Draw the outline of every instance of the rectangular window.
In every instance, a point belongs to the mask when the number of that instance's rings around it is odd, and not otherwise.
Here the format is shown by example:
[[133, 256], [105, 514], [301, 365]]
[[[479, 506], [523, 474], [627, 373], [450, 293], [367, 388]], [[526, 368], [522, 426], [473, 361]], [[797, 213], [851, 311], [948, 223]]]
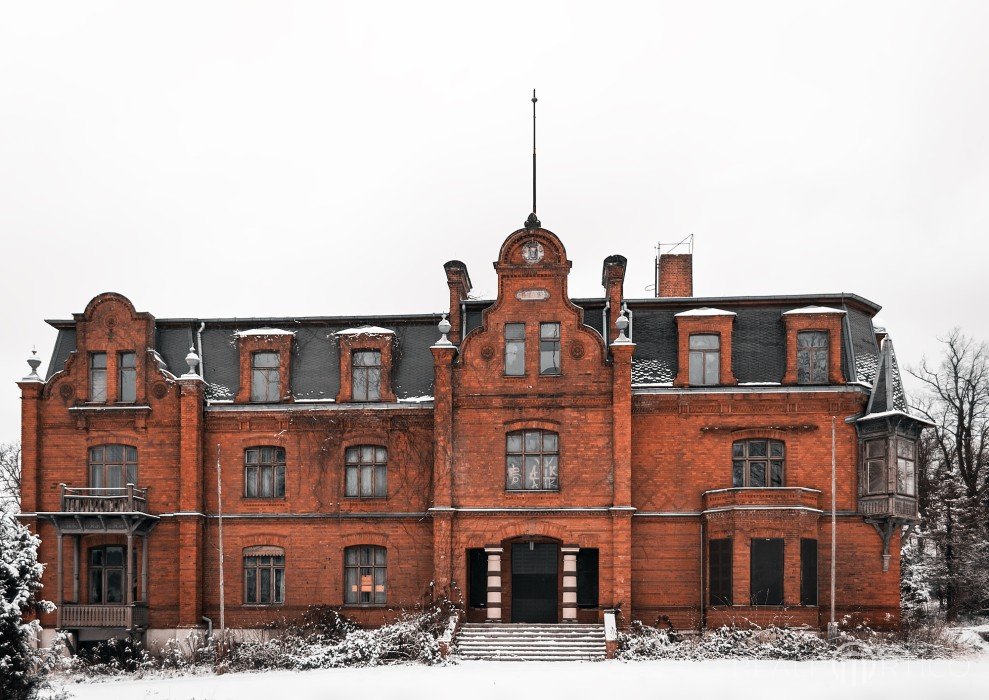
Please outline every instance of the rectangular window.
[[595, 548], [581, 548], [577, 554], [577, 605], [581, 608], [596, 608], [599, 604], [599, 550]]
[[709, 604], [716, 606], [732, 606], [732, 539], [714, 539], [709, 541]]
[[256, 447], [245, 450], [245, 497], [252, 498], [280, 498], [285, 496], [285, 449], [280, 447]]
[[285, 556], [265, 555], [263, 556], [244, 556], [245, 587], [245, 604], [262, 605], [280, 604], [284, 603], [285, 591]]
[[506, 489], [510, 491], [527, 490], [537, 490], [552, 491], [559, 490], [559, 438], [556, 432], [538, 430], [508, 432], [506, 439]]
[[511, 376], [523, 376], [525, 372], [525, 325], [521, 323], [506, 323], [505, 328], [505, 374]]
[[820, 331], [809, 331], [797, 333], [797, 380], [799, 384], [828, 384], [829, 364], [829, 333]]
[[386, 551], [384, 547], [376, 546], [353, 546], [345, 549], [345, 603], [349, 605], [383, 605], [386, 601], [385, 581], [386, 569]]
[[362, 350], [352, 352], [352, 397], [354, 401], [364, 401], [368, 402], [381, 401], [381, 352], [376, 350]]
[[119, 354], [118, 362], [119, 390], [120, 402], [131, 403], [135, 402], [136, 398], [136, 354], [132, 352], [124, 352]]
[[818, 542], [814, 539], [801, 539], [801, 605], [818, 605]]
[[258, 352], [253, 354], [252, 363], [251, 402], [278, 402], [280, 397], [280, 385], [279, 352]]
[[915, 441], [897, 437], [896, 441], [897, 459], [897, 493], [903, 495], [916, 496], [915, 462]]
[[387, 496], [387, 450], [383, 447], [363, 445], [350, 447], [345, 450], [345, 496], [350, 497], [368, 497], [383, 498]]
[[468, 550], [468, 566], [469, 606], [475, 608], [485, 608], [487, 601], [487, 554], [483, 548], [473, 548]]
[[560, 323], [540, 323], [540, 375], [557, 375], [561, 374], [560, 365]]
[[720, 375], [720, 336], [712, 334], [700, 334], [689, 336], [689, 384], [698, 386], [718, 384]]
[[773, 539], [752, 539], [750, 554], [750, 605], [783, 605], [783, 565], [784, 539], [771, 538]]
[[887, 492], [886, 458], [887, 441], [883, 439], [866, 441], [865, 452], [866, 463], [865, 468], [866, 494], [881, 494]]
[[107, 398], [107, 380], [106, 376], [107, 366], [107, 354], [103, 352], [90, 353], [89, 378], [89, 400], [92, 402], [106, 402]]

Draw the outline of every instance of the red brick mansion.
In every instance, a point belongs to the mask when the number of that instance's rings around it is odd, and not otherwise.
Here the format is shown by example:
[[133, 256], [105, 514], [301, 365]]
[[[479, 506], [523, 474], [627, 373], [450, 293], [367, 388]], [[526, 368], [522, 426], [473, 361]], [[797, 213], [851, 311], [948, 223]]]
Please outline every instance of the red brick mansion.
[[903, 529], [917, 518], [915, 443], [924, 424], [907, 410], [891, 341], [872, 321], [880, 307], [854, 294], [693, 298], [691, 255], [660, 255], [655, 298], [624, 298], [625, 258], [615, 254], [603, 262], [601, 297], [575, 300], [568, 295], [569, 258], [561, 241], [533, 218], [506, 239], [497, 255], [498, 297], [474, 301], [467, 268], [457, 260], [444, 264], [450, 295], [447, 315], [225, 319], [157, 319], [116, 293], [101, 294], [70, 319], [49, 322], [59, 331], [46, 379], [33, 372], [22, 381], [23, 519], [42, 536], [46, 597], [58, 605], [42, 624], [94, 639], [131, 630], [157, 641], [218, 620], [221, 597], [220, 524], [226, 626], [250, 630], [325, 603], [366, 624], [380, 623], [404, 609], [445, 595], [463, 606], [468, 621], [596, 623], [617, 607], [620, 625], [634, 619], [696, 630], [732, 622], [825, 626], [830, 618], [832, 562], [836, 614], [896, 626], [899, 615], [899, 544]]

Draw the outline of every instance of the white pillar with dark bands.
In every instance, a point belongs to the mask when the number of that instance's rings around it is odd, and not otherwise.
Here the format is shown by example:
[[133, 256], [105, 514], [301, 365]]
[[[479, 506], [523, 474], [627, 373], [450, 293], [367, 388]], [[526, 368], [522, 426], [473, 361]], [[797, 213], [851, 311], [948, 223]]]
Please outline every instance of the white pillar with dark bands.
[[500, 547], [486, 547], [484, 551], [487, 555], [487, 622], [502, 622], [502, 595], [501, 558], [504, 549]]
[[563, 622], [568, 623], [575, 623], [577, 619], [577, 556], [579, 547], [561, 547], [563, 558], [563, 604], [562, 608]]

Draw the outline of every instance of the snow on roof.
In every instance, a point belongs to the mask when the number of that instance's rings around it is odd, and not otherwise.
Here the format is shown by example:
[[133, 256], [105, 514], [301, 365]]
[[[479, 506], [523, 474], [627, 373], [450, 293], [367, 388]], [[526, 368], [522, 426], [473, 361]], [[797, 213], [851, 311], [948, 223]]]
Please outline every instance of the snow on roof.
[[868, 414], [858, 418], [856, 422], [862, 422], [870, 419], [891, 417], [894, 416], [904, 416], [912, 419], [916, 421], [928, 425], [933, 426], [936, 424], [926, 418], [904, 411], [898, 409]]
[[702, 307], [693, 309], [675, 314], [675, 317], [708, 316], [736, 316], [735, 312], [727, 311], [715, 308], [707, 307]]
[[361, 327], [344, 329], [336, 332], [335, 335], [394, 335], [394, 331], [377, 326], [363, 326]]
[[239, 331], [234, 334], [238, 337], [259, 336], [295, 335], [295, 331], [289, 331], [281, 329], [266, 327], [262, 327], [243, 331]]
[[808, 306], [784, 312], [782, 315], [811, 314], [845, 314], [846, 311], [830, 307], [818, 306]]

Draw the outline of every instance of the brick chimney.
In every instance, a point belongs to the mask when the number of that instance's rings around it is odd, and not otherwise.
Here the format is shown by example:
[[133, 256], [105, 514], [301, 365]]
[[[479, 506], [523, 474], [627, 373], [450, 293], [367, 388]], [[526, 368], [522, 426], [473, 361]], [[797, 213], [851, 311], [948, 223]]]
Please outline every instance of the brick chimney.
[[693, 293], [692, 270], [692, 253], [679, 254], [665, 253], [660, 253], [657, 259], [657, 279], [655, 289], [656, 297], [691, 297]]

